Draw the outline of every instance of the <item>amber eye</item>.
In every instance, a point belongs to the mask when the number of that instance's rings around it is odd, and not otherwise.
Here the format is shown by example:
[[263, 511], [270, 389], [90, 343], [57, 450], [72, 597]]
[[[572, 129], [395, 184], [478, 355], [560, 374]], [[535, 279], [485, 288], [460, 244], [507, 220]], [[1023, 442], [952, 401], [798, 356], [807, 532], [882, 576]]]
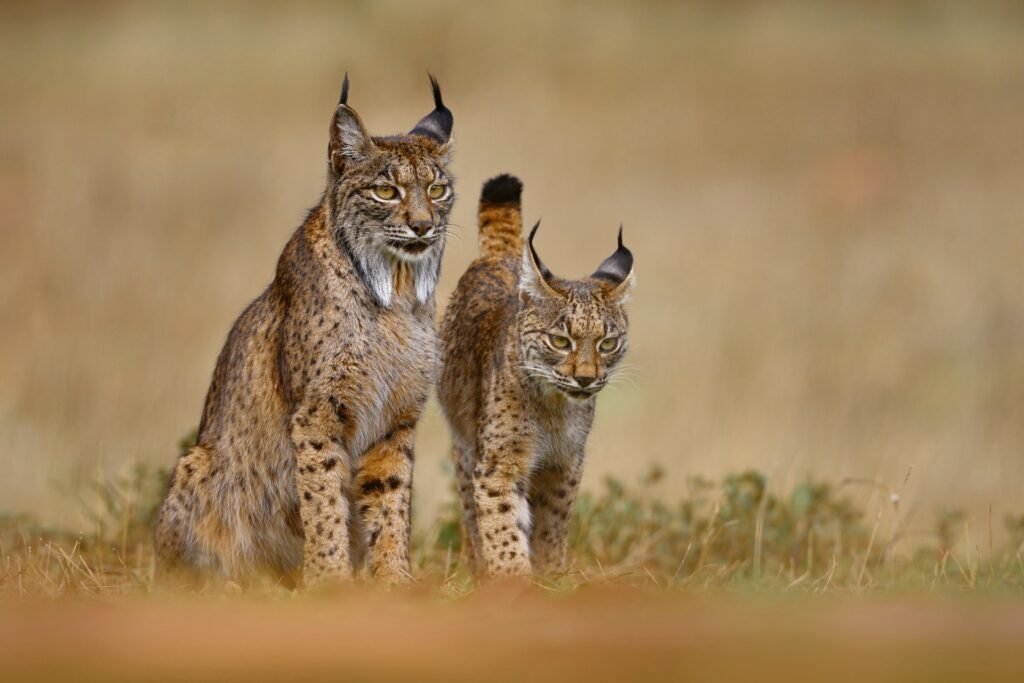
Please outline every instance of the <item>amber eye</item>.
[[440, 184], [432, 184], [428, 189], [428, 195], [432, 200], [436, 200], [440, 199], [446, 195], [447, 191], [447, 186]]
[[393, 200], [397, 195], [397, 191], [395, 187], [387, 185], [382, 185], [373, 188], [373, 192], [378, 199], [385, 201]]
[[568, 337], [552, 334], [549, 337], [549, 342], [552, 347], [558, 350], [568, 350], [571, 346], [571, 341]]
[[599, 345], [599, 349], [601, 352], [608, 353], [615, 351], [619, 346], [619, 337], [610, 337], [601, 341]]

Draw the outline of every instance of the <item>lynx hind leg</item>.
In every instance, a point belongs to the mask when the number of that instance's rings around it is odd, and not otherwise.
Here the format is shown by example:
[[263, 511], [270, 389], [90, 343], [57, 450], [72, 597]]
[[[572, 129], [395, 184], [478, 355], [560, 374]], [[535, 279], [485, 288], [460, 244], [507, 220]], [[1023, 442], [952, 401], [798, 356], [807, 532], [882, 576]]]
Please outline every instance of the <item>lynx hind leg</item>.
[[483, 568], [479, 551], [479, 534], [474, 496], [473, 479], [472, 475], [473, 467], [473, 450], [454, 442], [453, 447], [453, 455], [460, 506], [462, 513], [462, 555], [472, 574], [478, 574]]
[[569, 523], [579, 488], [580, 466], [563, 467], [544, 467], [534, 472], [530, 481], [529, 500], [533, 522], [530, 545], [532, 565], [535, 572], [541, 574], [562, 572], [565, 567]]
[[210, 464], [210, 452], [196, 445], [179, 458], [172, 473], [168, 492], [160, 508], [155, 525], [154, 534], [156, 561], [156, 579], [162, 582], [185, 583], [194, 588], [202, 584], [202, 566], [209, 564], [200, 557], [206, 553], [199, 546], [196, 531], [201, 509], [199, 485], [208, 475]]
[[403, 583], [411, 580], [409, 549], [411, 526], [411, 493], [414, 455], [413, 451], [414, 421], [400, 426], [368, 450], [361, 459], [354, 486], [362, 529], [365, 538], [369, 572], [377, 580], [387, 584]]

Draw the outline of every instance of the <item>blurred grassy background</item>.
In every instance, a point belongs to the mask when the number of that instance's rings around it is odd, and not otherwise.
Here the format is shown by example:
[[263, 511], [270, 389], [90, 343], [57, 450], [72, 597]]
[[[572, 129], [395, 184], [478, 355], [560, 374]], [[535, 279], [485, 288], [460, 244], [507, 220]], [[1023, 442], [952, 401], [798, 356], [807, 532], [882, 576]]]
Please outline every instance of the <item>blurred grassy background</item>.
[[[943, 507], [964, 507], [976, 524], [1022, 509], [1024, 441], [1024, 8], [1016, 2], [576, 2], [559, 2], [11, 3], [0, 6], [0, 469], [0, 510], [28, 511], [51, 521], [74, 522], [77, 507], [53, 482], [74, 485], [134, 461], [170, 466], [178, 437], [196, 423], [217, 352], [235, 315], [269, 282], [279, 250], [323, 188], [327, 128], [344, 70], [352, 74], [351, 102], [376, 134], [405, 131], [431, 107], [424, 71], [437, 73], [456, 119], [459, 233], [446, 252], [440, 305], [476, 251], [474, 213], [479, 184], [499, 171], [524, 178], [527, 220], [544, 217], [538, 249], [554, 271], [568, 276], [589, 273], [612, 249], [620, 220], [638, 261], [629, 360], [640, 367], [632, 381], [602, 394], [584, 486], [611, 472], [630, 480], [660, 462], [669, 475], [658, 485], [671, 497], [692, 473], [712, 477], [749, 467], [765, 471], [771, 487], [789, 487], [807, 477], [867, 477], [904, 489], [904, 505], [920, 511], [921, 522]], [[434, 403], [419, 433], [416, 516], [422, 525], [448, 496], [447, 435]]]

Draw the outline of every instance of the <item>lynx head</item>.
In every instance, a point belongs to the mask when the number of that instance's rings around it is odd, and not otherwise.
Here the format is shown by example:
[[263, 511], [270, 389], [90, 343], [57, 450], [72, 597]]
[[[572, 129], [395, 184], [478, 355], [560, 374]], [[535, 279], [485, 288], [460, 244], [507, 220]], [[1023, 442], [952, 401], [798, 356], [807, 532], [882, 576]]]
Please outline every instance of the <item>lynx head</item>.
[[435, 108], [404, 136], [372, 137], [357, 114], [348, 104], [348, 79], [347, 74], [330, 130], [328, 204], [332, 225], [340, 245], [347, 251], [378, 304], [386, 308], [392, 304], [401, 270], [410, 273], [416, 297], [422, 304], [432, 298], [438, 280], [448, 221], [454, 198], [453, 179], [448, 169], [450, 157], [453, 116], [443, 102], [438, 82], [431, 76]]
[[568, 280], [556, 277], [542, 263], [533, 245], [539, 222], [530, 233], [528, 246], [524, 250], [520, 289], [518, 324], [521, 357], [526, 373], [577, 400], [588, 400], [603, 388], [613, 375], [627, 348], [628, 322], [624, 306], [634, 282], [632, 254], [623, 244], [620, 227], [617, 250], [590, 276], [580, 280]]

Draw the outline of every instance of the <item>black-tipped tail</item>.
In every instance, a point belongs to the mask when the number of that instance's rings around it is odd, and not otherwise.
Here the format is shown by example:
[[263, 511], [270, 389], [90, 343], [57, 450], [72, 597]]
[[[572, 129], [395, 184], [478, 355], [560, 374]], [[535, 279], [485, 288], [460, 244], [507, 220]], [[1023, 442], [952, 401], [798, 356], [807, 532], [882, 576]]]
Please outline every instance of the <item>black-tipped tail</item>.
[[479, 237], [481, 253], [486, 257], [521, 257], [523, 248], [522, 232], [521, 199], [523, 185], [519, 179], [509, 174], [502, 174], [487, 181], [482, 188], [479, 206]]
[[483, 186], [480, 199], [481, 204], [520, 204], [523, 184], [517, 177], [507, 174], [502, 174], [487, 181]]

